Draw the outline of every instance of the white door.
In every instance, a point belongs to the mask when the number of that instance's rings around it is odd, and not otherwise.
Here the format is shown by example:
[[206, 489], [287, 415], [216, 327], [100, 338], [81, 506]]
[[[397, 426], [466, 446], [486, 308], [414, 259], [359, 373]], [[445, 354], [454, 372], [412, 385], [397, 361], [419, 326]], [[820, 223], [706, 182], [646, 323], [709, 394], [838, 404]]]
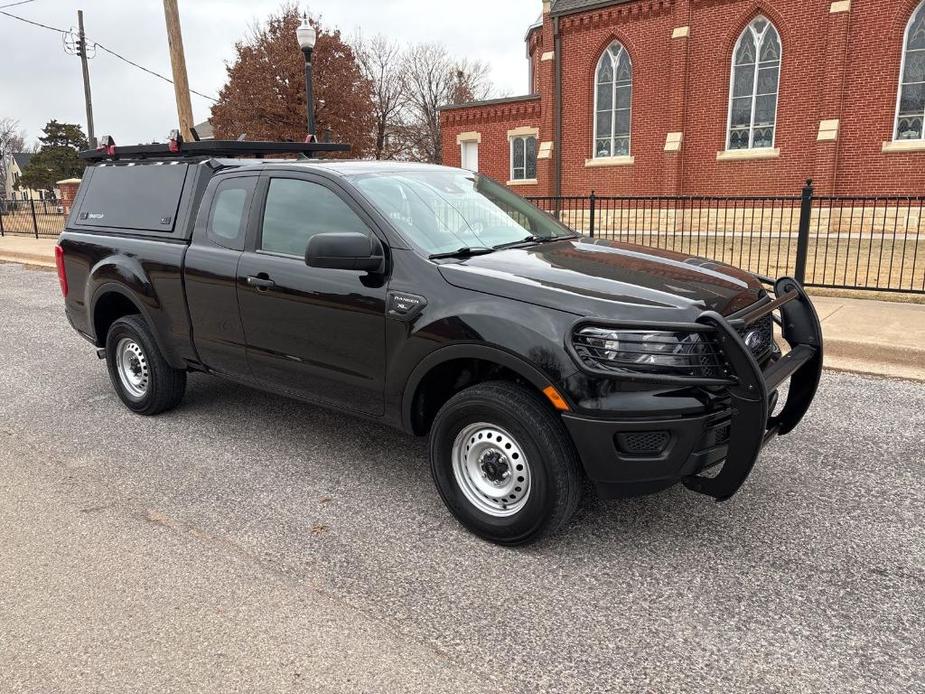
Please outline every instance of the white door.
[[470, 141], [461, 143], [461, 155], [462, 168], [475, 172], [479, 171], [479, 163], [478, 159], [479, 155], [479, 145], [477, 141]]

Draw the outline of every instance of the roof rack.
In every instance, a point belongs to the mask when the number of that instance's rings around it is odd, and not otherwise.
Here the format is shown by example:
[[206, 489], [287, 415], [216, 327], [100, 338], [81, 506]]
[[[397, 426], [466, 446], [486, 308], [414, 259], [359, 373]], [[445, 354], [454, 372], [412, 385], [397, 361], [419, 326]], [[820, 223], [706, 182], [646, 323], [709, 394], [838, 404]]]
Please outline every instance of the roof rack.
[[117, 147], [113, 139], [108, 136], [101, 138], [99, 149], [79, 152], [80, 159], [91, 161], [113, 161], [123, 159], [207, 157], [254, 157], [258, 158], [271, 154], [299, 154], [310, 158], [317, 153], [350, 152], [351, 146], [347, 144], [322, 143], [314, 142], [299, 143], [291, 142], [211, 140], [186, 142], [172, 134], [171, 141], [167, 144], [157, 144]]

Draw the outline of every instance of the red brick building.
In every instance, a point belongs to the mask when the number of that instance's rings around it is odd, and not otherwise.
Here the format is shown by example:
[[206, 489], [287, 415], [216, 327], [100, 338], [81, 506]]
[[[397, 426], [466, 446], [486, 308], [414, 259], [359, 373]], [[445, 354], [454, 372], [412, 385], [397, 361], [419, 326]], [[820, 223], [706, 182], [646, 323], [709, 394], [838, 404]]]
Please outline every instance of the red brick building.
[[544, 2], [542, 17], [527, 32], [531, 95], [445, 108], [441, 111], [444, 163], [476, 168], [528, 195], [588, 195], [715, 194], [795, 194], [807, 177], [815, 179], [818, 193], [854, 195], [923, 195], [925, 187], [925, 0], [556, 0]]

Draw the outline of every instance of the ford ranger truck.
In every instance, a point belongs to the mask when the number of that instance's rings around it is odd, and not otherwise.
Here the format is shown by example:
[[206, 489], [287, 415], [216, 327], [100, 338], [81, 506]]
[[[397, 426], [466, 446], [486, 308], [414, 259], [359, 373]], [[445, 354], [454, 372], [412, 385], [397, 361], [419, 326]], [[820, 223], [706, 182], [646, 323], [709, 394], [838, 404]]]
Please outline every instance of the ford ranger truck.
[[[113, 387], [125, 406], [139, 415], [154, 416], [181, 404], [189, 374], [207, 374], [378, 422], [429, 439], [429, 466], [438, 491], [451, 513], [470, 531], [492, 542], [513, 545], [531, 542], [564, 526], [576, 510], [586, 479], [606, 498], [651, 494], [678, 485], [721, 501], [739, 492], [767, 443], [797, 427], [814, 398], [821, 374], [823, 346], [817, 313], [800, 284], [790, 277], [773, 280], [701, 258], [580, 235], [503, 186], [478, 173], [432, 165], [316, 159], [309, 144], [210, 142], [85, 152], [90, 162], [55, 254], [68, 319], [105, 360]], [[298, 159], [260, 158], [281, 151], [300, 155]]]

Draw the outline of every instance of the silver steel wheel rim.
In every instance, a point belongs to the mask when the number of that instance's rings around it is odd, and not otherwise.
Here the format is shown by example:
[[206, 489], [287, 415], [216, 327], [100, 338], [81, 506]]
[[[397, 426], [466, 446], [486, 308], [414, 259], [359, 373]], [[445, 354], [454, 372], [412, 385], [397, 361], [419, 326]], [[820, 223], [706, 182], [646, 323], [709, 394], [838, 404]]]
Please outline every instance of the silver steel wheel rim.
[[123, 388], [131, 397], [139, 399], [145, 396], [148, 389], [150, 374], [149, 364], [142, 348], [133, 340], [129, 338], [122, 338], [117, 345], [115, 352], [116, 358], [116, 368]]
[[528, 501], [531, 488], [531, 468], [522, 448], [512, 436], [502, 428], [488, 423], [476, 423], [464, 427], [456, 437], [452, 450], [453, 473], [457, 484], [468, 501], [479, 510], [494, 517], [509, 517], [519, 512]]

